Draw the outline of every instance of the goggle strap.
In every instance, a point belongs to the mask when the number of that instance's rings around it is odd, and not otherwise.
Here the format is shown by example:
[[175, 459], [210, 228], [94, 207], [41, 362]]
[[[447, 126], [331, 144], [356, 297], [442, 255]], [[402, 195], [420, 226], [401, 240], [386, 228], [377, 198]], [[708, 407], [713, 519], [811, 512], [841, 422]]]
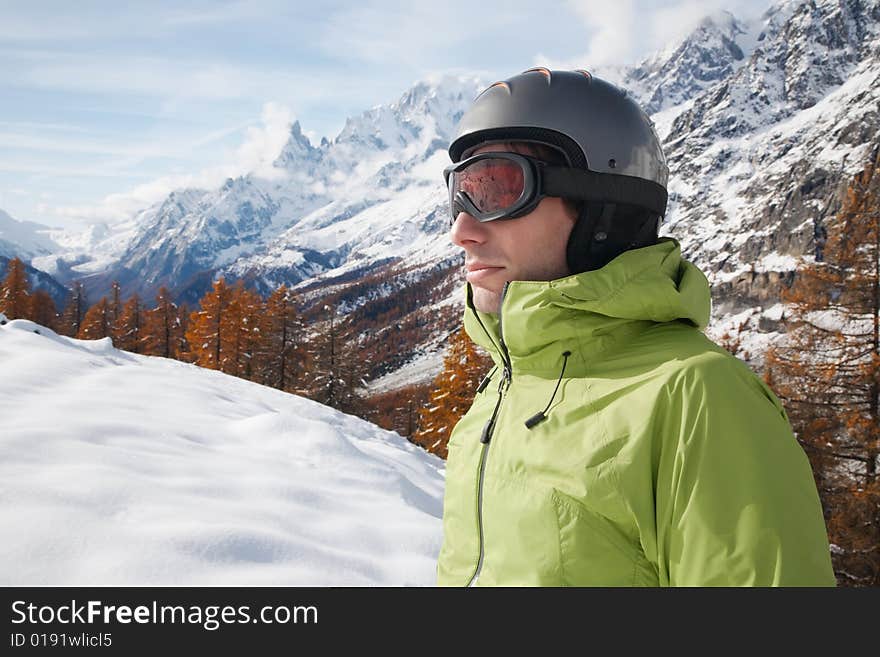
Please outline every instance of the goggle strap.
[[544, 193], [549, 196], [579, 200], [636, 205], [665, 216], [668, 197], [667, 191], [660, 185], [652, 181], [630, 176], [599, 173], [581, 169], [547, 166], [542, 169], [542, 181]]

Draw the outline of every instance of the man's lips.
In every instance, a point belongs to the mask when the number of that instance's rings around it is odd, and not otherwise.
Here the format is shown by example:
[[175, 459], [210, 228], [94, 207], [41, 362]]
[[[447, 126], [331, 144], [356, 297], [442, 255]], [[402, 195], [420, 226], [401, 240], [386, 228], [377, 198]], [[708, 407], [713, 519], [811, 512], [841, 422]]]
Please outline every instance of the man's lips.
[[495, 266], [478, 262], [473, 262], [466, 265], [467, 271], [470, 272], [486, 269], [495, 269], [502, 268], [499, 266]]
[[473, 262], [466, 265], [467, 272], [466, 276], [467, 282], [476, 283], [504, 269], [504, 267], [498, 266], [493, 266], [488, 264], [477, 262]]

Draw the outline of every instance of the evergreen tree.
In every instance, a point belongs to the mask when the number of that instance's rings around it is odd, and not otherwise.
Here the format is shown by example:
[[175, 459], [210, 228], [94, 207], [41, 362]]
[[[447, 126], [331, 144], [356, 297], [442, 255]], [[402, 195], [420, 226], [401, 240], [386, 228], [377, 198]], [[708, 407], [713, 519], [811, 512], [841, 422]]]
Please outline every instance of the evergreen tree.
[[122, 310], [121, 289], [118, 281], [113, 281], [111, 288], [111, 295], [109, 303], [109, 313], [111, 325], [111, 336], [115, 345], [120, 344], [119, 338], [122, 332], [119, 325], [122, 314]]
[[24, 263], [17, 257], [8, 261], [7, 268], [7, 275], [0, 287], [0, 311], [9, 319], [31, 319], [31, 298], [30, 287]]
[[480, 382], [491, 366], [491, 358], [478, 352], [474, 344], [463, 329], [459, 328], [451, 336], [443, 368], [434, 381], [429, 403], [420, 410], [418, 428], [413, 437], [413, 442], [420, 445], [430, 452], [446, 458], [449, 435], [456, 424], [470, 406]]
[[824, 507], [830, 540], [835, 547], [832, 557], [839, 580], [846, 585], [880, 585], [880, 478], [877, 471], [880, 449], [880, 221], [880, 147], [864, 171], [854, 178], [836, 221], [828, 228], [821, 261], [804, 262], [798, 269], [793, 285], [783, 298], [788, 303], [787, 338], [767, 353], [765, 378], [783, 400], [799, 440], [811, 460]]
[[193, 355], [188, 341], [186, 335], [190, 325], [190, 318], [191, 314], [189, 310], [188, 306], [185, 302], [180, 304], [177, 310], [178, 332], [177, 330], [174, 349], [176, 353], [176, 358], [185, 362], [194, 362], [195, 359]]
[[362, 411], [362, 400], [359, 392], [370, 361], [369, 355], [361, 350], [357, 335], [348, 322], [339, 316], [335, 305], [324, 304], [323, 308], [326, 318], [323, 322], [319, 322], [304, 351], [306, 356], [308, 376], [307, 385], [312, 399], [347, 413], [354, 414]]
[[76, 336], [77, 339], [90, 340], [95, 340], [110, 336], [111, 324], [111, 318], [109, 305], [106, 297], [103, 297], [86, 312]]
[[88, 306], [85, 288], [81, 282], [75, 281], [72, 285], [68, 301], [58, 323], [59, 332], [64, 335], [71, 337], [77, 337], [81, 326]]
[[260, 338], [256, 356], [259, 382], [283, 390], [293, 390], [301, 363], [302, 355], [297, 348], [302, 330], [302, 326], [296, 309], [292, 292], [283, 285], [270, 295], [266, 303], [266, 308], [260, 324]]

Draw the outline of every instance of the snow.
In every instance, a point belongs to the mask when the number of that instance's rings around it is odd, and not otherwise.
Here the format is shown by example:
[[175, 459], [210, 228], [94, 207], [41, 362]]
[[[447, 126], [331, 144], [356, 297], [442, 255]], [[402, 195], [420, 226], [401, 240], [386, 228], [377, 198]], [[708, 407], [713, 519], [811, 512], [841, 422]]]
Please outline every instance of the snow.
[[416, 384], [432, 381], [442, 369], [445, 353], [441, 350], [434, 352], [428, 352], [421, 355], [392, 372], [370, 382], [368, 387], [371, 393], [377, 393], [389, 391]]
[[391, 432], [308, 400], [210, 370], [171, 360], [132, 354], [115, 349], [110, 340], [74, 341], [23, 319], [0, 326], [0, 455], [0, 584], [14, 585], [433, 585], [441, 538], [442, 496], [445, 472], [443, 462]]
[[695, 99], [691, 98], [679, 104], [666, 108], [656, 113], [651, 116], [656, 134], [662, 143], [670, 133], [672, 125], [677, 117], [692, 107]]
[[27, 261], [39, 255], [44, 255], [58, 249], [58, 245], [49, 237], [51, 229], [47, 226], [33, 222], [21, 221], [16, 220], [4, 211], [0, 209], [0, 254], [10, 258], [19, 257]]

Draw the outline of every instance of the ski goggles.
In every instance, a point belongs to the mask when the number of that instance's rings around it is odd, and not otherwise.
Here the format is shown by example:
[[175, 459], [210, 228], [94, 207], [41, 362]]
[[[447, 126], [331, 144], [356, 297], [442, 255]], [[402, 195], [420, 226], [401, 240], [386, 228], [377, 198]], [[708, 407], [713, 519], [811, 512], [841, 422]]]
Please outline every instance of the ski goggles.
[[520, 217], [530, 213], [545, 196], [561, 197], [573, 200], [638, 205], [661, 215], [666, 214], [667, 190], [654, 181], [623, 175], [599, 173], [583, 169], [549, 165], [536, 158], [512, 152], [485, 152], [464, 159], [445, 168], [444, 175], [448, 187], [450, 220], [453, 224], [460, 212], [465, 212], [481, 222]]

